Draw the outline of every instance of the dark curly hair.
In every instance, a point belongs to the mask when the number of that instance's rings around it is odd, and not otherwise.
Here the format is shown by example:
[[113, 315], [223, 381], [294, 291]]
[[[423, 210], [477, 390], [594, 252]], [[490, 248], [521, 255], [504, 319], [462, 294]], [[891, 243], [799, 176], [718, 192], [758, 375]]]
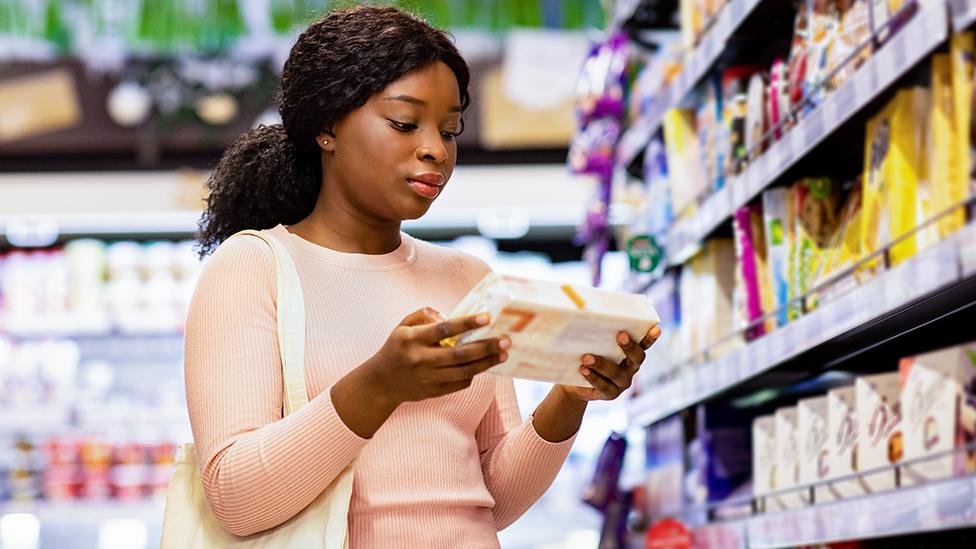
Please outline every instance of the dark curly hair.
[[370, 97], [406, 74], [438, 61], [445, 63], [457, 77], [463, 110], [469, 103], [467, 65], [446, 33], [432, 27], [421, 19], [392, 7], [359, 6], [330, 12], [307, 28], [299, 37], [285, 64], [276, 101], [283, 123], [258, 127], [243, 134], [224, 153], [207, 182], [210, 194], [206, 201], [207, 207], [199, 223], [198, 244], [201, 257], [211, 252], [228, 237], [243, 229], [266, 229], [281, 224], [295, 224], [310, 214], [318, 197], [322, 179], [320, 159], [316, 138], [348, 113], [364, 105]]

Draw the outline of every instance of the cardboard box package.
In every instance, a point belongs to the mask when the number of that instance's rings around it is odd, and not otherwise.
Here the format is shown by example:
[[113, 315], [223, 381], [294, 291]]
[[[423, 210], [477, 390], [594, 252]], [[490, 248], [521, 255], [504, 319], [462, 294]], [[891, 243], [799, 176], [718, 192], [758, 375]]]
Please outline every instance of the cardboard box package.
[[754, 498], [760, 498], [777, 490], [776, 473], [776, 457], [777, 453], [776, 438], [776, 423], [773, 414], [756, 418], [752, 424], [752, 449], [753, 471], [752, 478], [753, 494]]
[[[798, 412], [796, 407], [779, 408], [775, 413], [776, 460], [775, 471], [776, 487], [777, 491], [792, 489], [800, 485], [800, 446], [799, 431], [797, 427]], [[804, 506], [808, 503], [806, 495], [807, 491], [798, 489], [781, 495], [773, 499], [766, 505], [769, 511], [794, 509]]]
[[[827, 414], [828, 432], [827, 443], [828, 465], [827, 479], [834, 479], [848, 476], [858, 472], [858, 431], [857, 424], [856, 391], [854, 385], [836, 389], [827, 392]], [[857, 479], [850, 479], [830, 483], [825, 491], [817, 493], [818, 502], [854, 497], [865, 493], [863, 486]]]
[[[800, 485], [812, 485], [827, 480], [829, 469], [827, 408], [827, 396], [799, 400], [797, 407], [797, 426], [800, 445]], [[821, 494], [828, 492], [827, 485], [819, 485], [814, 488], [815, 503], [822, 500]]]
[[[913, 460], [961, 448], [976, 441], [976, 347], [974, 343], [903, 359], [899, 367], [904, 382], [902, 392], [903, 428], [905, 439], [905, 460]], [[976, 471], [976, 452], [968, 451], [947, 455], [913, 464], [904, 468], [902, 475], [902, 484], [916, 484]]]
[[[855, 381], [858, 439], [857, 462], [859, 471], [868, 471], [893, 465], [901, 461], [903, 454], [903, 440], [900, 401], [900, 380], [898, 372], [859, 377]], [[893, 489], [896, 485], [896, 470], [892, 469], [865, 475], [859, 479], [866, 492], [875, 492]]]
[[626, 358], [615, 340], [619, 331], [627, 331], [635, 338], [640, 338], [661, 321], [647, 296], [490, 273], [472, 289], [451, 314], [452, 318], [488, 312], [493, 319], [488, 326], [442, 342], [448, 346], [507, 334], [513, 340], [507, 361], [488, 371], [496, 374], [577, 386], [590, 387], [589, 383], [579, 372], [582, 356], [589, 352], [618, 362]]

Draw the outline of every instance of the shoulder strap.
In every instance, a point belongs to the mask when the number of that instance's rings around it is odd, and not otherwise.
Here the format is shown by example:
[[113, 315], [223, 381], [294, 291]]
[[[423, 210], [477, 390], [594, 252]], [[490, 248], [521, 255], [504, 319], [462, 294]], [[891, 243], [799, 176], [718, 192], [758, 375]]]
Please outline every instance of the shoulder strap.
[[288, 251], [278, 239], [265, 232], [245, 230], [236, 234], [255, 236], [266, 242], [274, 253], [276, 262], [277, 286], [276, 308], [277, 312], [277, 330], [282, 367], [284, 390], [285, 416], [293, 413], [309, 402], [305, 381], [304, 355], [305, 335], [305, 315], [303, 291], [294, 263]]

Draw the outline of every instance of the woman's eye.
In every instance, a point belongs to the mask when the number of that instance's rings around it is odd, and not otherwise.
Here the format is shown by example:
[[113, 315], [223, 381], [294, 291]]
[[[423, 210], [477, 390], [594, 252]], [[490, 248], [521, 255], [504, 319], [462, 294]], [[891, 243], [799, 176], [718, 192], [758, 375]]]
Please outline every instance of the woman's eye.
[[391, 125], [396, 129], [403, 132], [408, 132], [417, 129], [417, 125], [415, 124], [393, 120], [390, 120]]
[[460, 132], [450, 132], [444, 131], [446, 132], [441, 132], [443, 138], [447, 140], [454, 140], [459, 134], [460, 136]]

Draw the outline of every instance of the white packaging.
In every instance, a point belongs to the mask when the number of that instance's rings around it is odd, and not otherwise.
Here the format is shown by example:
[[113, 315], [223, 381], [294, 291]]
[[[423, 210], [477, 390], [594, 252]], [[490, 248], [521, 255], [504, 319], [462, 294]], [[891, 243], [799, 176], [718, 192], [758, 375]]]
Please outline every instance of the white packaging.
[[752, 424], [752, 480], [753, 496], [758, 499], [776, 490], [775, 468], [777, 451], [776, 442], [776, 424], [774, 415], [767, 415], [755, 419]]
[[[901, 373], [905, 381], [902, 394], [903, 428], [905, 439], [905, 459], [909, 461], [927, 457], [965, 447], [976, 440], [976, 411], [972, 398], [976, 382], [976, 342], [904, 359], [901, 363]], [[958, 451], [933, 459], [929, 459], [904, 467], [902, 474], [902, 484], [916, 484], [976, 471], [976, 456], [974, 452]]]
[[885, 467], [891, 467], [890, 469], [862, 476], [860, 480], [867, 493], [893, 489], [896, 485], [896, 472], [892, 466], [901, 460], [903, 453], [903, 442], [900, 405], [900, 378], [897, 372], [858, 378], [855, 383], [858, 432], [858, 454], [857, 458], [859, 471], [865, 472]]
[[[857, 457], [858, 440], [856, 398], [856, 391], [854, 385], [829, 391], [827, 395], [827, 415], [828, 429], [827, 448], [829, 461], [827, 479], [833, 479], [850, 476], [857, 472]], [[818, 501], [827, 501], [854, 497], [865, 493], [862, 485], [857, 479], [850, 478], [831, 483], [826, 490], [817, 493]]]
[[[826, 480], [829, 468], [828, 449], [827, 396], [800, 400], [797, 405], [797, 423], [800, 445], [800, 485], [812, 485]], [[821, 484], [814, 488], [815, 502], [821, 501], [823, 493], [828, 491], [825, 485]]]
[[480, 313], [490, 313], [492, 320], [489, 326], [463, 334], [460, 338], [446, 344], [460, 344], [481, 339], [508, 335], [512, 341], [507, 361], [488, 371], [500, 375], [586, 387], [591, 386], [580, 373], [582, 355], [589, 353], [605, 357], [616, 362], [622, 361], [625, 357], [616, 340], [619, 331], [626, 331], [639, 340], [661, 320], [647, 296], [546, 281], [533, 280], [494, 273], [490, 273], [472, 289], [451, 314], [453, 318]]
[[[789, 490], [800, 486], [800, 442], [797, 422], [798, 414], [796, 407], [779, 408], [775, 413], [776, 458], [775, 471], [776, 491]], [[807, 504], [806, 491], [797, 489], [782, 494], [773, 498], [767, 503], [767, 511], [795, 509]]]

